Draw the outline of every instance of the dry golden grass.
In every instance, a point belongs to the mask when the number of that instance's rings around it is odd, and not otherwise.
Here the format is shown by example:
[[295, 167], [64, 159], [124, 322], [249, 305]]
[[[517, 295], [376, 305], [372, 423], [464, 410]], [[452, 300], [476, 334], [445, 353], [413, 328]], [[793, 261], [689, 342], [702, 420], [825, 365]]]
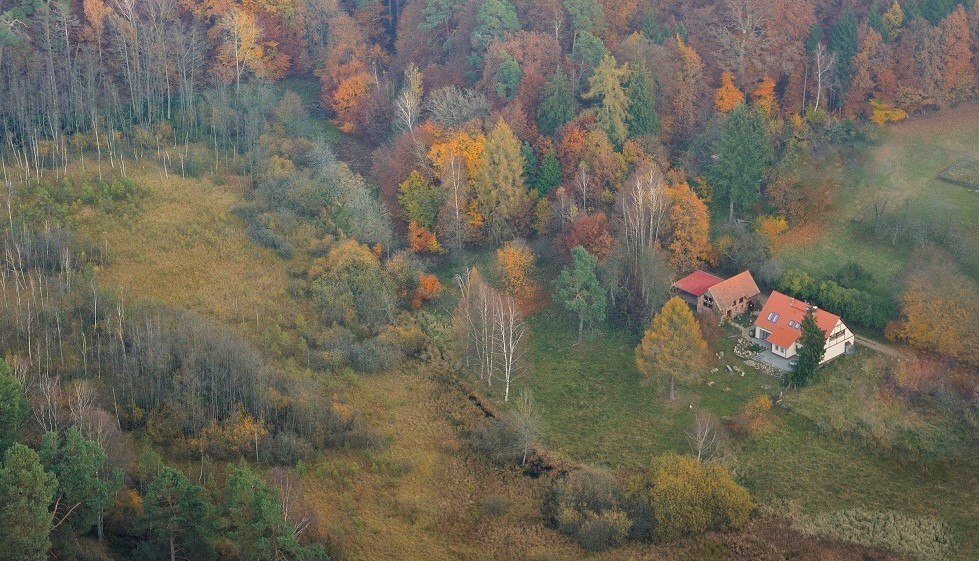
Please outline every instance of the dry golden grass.
[[284, 262], [271, 251], [254, 245], [246, 235], [243, 223], [229, 211], [242, 200], [240, 187], [231, 182], [219, 186], [204, 178], [184, 179], [174, 175], [165, 178], [160, 168], [147, 162], [129, 169], [129, 175], [148, 191], [139, 214], [135, 219], [125, 220], [95, 212], [80, 216], [77, 222], [80, 230], [108, 251], [109, 265], [98, 272], [100, 282], [121, 292], [125, 299], [153, 300], [205, 313], [230, 323], [263, 321], [290, 310], [292, 301], [287, 292], [288, 280]]

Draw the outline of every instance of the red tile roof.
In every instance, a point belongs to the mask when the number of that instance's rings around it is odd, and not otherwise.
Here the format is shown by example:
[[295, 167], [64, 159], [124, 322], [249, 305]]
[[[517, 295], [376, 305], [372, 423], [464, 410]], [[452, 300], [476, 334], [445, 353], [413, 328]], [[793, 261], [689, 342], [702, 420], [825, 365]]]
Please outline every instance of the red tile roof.
[[[780, 347], [787, 348], [797, 341], [801, 335], [801, 322], [809, 307], [808, 303], [793, 298], [774, 290], [763, 307], [758, 317], [755, 321], [755, 325], [771, 333], [767, 340]], [[814, 315], [817, 325], [828, 336], [840, 320], [839, 316], [816, 307]]]
[[677, 289], [690, 294], [694, 296], [699, 297], [710, 288], [719, 283], [723, 282], [723, 279], [706, 272], [698, 270], [674, 282], [672, 286]]
[[738, 302], [739, 298], [749, 299], [759, 294], [760, 292], [758, 287], [749, 271], [744, 271], [736, 275], [708, 288], [709, 291], [714, 300], [716, 305], [719, 310], [725, 310], [731, 307]]

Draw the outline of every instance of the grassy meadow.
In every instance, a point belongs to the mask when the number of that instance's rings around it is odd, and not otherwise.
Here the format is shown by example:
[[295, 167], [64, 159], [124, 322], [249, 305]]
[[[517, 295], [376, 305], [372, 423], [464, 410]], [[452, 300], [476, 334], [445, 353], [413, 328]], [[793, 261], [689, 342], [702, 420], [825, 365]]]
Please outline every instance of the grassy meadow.
[[[735, 414], [749, 399], [763, 393], [778, 394], [778, 381], [765, 373], [753, 371], [730, 352], [734, 339], [729, 336], [714, 347], [727, 351], [720, 363], [744, 367], [744, 377], [722, 368], [706, 376], [702, 383], [679, 390], [676, 404], [669, 403], [665, 384], [644, 386], [636, 369], [633, 354], [638, 337], [628, 331], [611, 328], [593, 332], [583, 344], [576, 343], [572, 319], [548, 307], [528, 320], [533, 334], [547, 334], [532, 338], [530, 353], [532, 377], [529, 383], [542, 418], [544, 440], [553, 450], [573, 460], [616, 468], [639, 468], [659, 453], [688, 450], [684, 432], [691, 427], [696, 409], [706, 408], [719, 417]], [[919, 461], [904, 454], [880, 451], [833, 428], [817, 425], [825, 405], [843, 397], [836, 392], [827, 395], [826, 386], [839, 389], [839, 381], [875, 358], [869, 350], [829, 363], [822, 371], [823, 382], [787, 398], [793, 409], [775, 407], [774, 429], [761, 435], [730, 441], [733, 464], [740, 479], [761, 503], [778, 510], [788, 504], [812, 515], [858, 507], [871, 510], [898, 511], [917, 516], [936, 517], [950, 525], [961, 547], [956, 559], [972, 559], [979, 550], [979, 502], [974, 499], [979, 483], [979, 459]], [[855, 407], [868, 406], [873, 400], [850, 404]]]
[[942, 171], [959, 161], [979, 158], [979, 105], [966, 104], [954, 109], [915, 117], [905, 122], [882, 129], [880, 138], [874, 147], [842, 163], [836, 172], [840, 182], [840, 189], [834, 204], [824, 213], [788, 231], [777, 245], [777, 258], [787, 267], [798, 267], [820, 276], [832, 274], [844, 263], [850, 260], [856, 261], [871, 271], [886, 285], [890, 285], [906, 263], [910, 250], [906, 245], [879, 238], [862, 225], [863, 221], [872, 222], [875, 205], [886, 204], [889, 211], [903, 209], [906, 200], [914, 201], [913, 210], [927, 220], [951, 220], [960, 224], [962, 228], [958, 259], [964, 272], [979, 283], [979, 194], [938, 178]]

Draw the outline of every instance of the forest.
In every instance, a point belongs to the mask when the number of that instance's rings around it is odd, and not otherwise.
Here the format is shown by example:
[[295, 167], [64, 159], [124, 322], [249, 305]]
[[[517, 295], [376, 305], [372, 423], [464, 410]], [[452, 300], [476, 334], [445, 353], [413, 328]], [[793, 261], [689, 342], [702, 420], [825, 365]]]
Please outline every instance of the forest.
[[[967, 560], [979, 555], [979, 300], [979, 134], [979, 2], [935, 0], [0, 0], [0, 172], [3, 184], [0, 272], [0, 560], [711, 559]], [[763, 294], [776, 291], [811, 304], [802, 323], [799, 363], [783, 375], [756, 361], [751, 319], [692, 312], [670, 286], [701, 269], [725, 277], [749, 270]], [[843, 318], [861, 348], [824, 364], [816, 308]]]

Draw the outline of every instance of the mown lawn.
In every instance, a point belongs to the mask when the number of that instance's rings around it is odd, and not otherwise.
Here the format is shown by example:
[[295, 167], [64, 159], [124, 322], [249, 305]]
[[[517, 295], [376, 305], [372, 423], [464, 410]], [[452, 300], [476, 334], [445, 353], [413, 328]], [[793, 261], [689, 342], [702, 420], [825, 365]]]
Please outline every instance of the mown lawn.
[[[584, 343], [576, 343], [572, 318], [550, 306], [528, 319], [533, 335], [529, 355], [533, 377], [528, 383], [541, 416], [543, 440], [551, 449], [574, 460], [617, 468], [640, 467], [655, 455], [671, 450], [686, 451], [684, 431], [690, 427], [697, 408], [707, 408], [720, 418], [737, 412], [748, 399], [762, 393], [777, 393], [778, 381], [762, 373], [730, 374], [723, 368], [707, 376], [715, 385], [702, 384], [680, 391], [676, 404], [670, 404], [663, 387], [641, 385], [634, 361], [635, 334], [619, 329], [606, 329], [592, 334]], [[933, 516], [949, 523], [962, 546], [957, 558], [974, 559], [979, 553], [979, 461], [923, 462], [902, 455], [876, 452], [865, 445], [834, 432], [821, 432], [810, 418], [776, 407], [775, 428], [766, 435], [731, 442], [740, 479], [763, 504], [775, 505], [789, 500], [807, 512], [828, 512], [857, 506], [873, 510], [896, 510], [915, 515]], [[845, 358], [826, 369], [825, 376], [834, 376], [837, 370], [853, 367], [845, 361], [866, 361], [870, 353]], [[734, 339], [728, 338], [720, 345], [727, 349], [725, 362], [737, 363], [729, 351]]]
[[973, 104], [948, 111], [924, 116], [884, 129], [878, 144], [866, 153], [845, 161], [837, 172], [840, 178], [840, 189], [834, 205], [824, 214], [813, 220], [819, 224], [806, 224], [789, 231], [780, 241], [777, 257], [787, 267], [798, 267], [820, 276], [830, 275], [848, 260], [856, 261], [875, 273], [885, 285], [890, 285], [907, 261], [910, 248], [880, 239], [853, 221], [873, 218], [874, 206], [886, 204], [889, 211], [903, 209], [906, 200], [915, 200], [914, 211], [928, 220], [952, 220], [961, 226], [961, 239], [954, 249], [965, 273], [979, 282], [979, 223], [974, 219], [979, 213], [979, 194], [938, 179], [938, 173], [962, 159], [979, 159], [979, 108]]

